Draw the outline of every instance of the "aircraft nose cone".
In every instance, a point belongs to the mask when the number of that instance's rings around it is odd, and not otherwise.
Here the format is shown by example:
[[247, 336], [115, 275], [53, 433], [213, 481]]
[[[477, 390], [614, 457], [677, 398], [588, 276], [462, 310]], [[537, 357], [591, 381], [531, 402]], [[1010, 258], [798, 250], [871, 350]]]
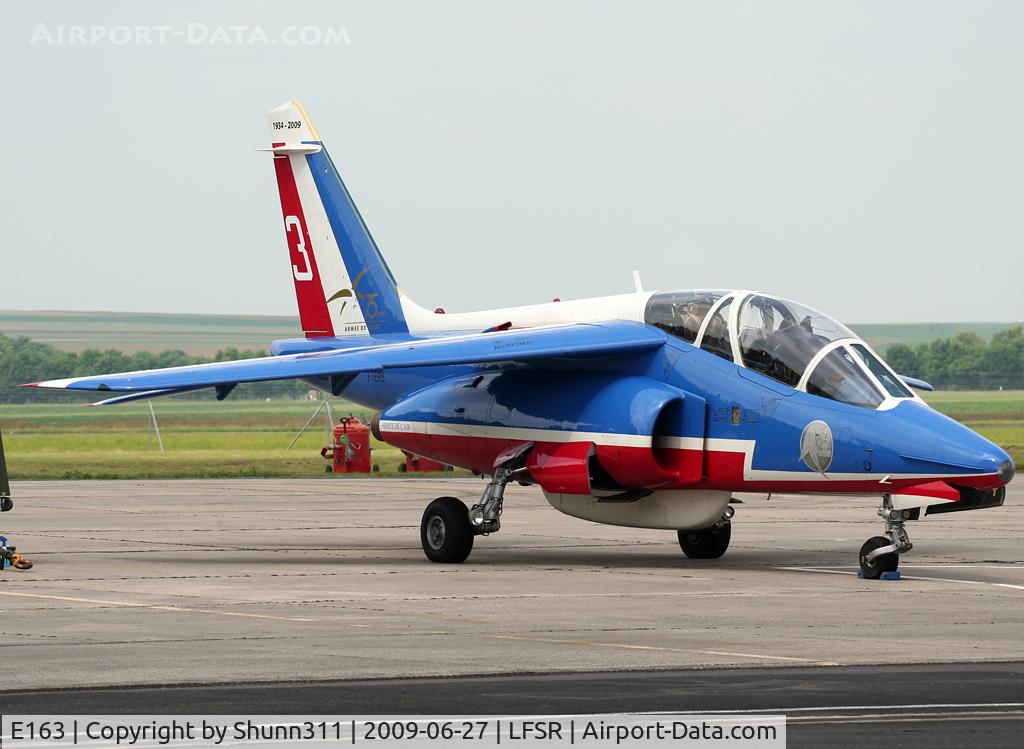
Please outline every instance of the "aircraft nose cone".
[[1015, 466], [1012, 459], [1009, 459], [1002, 462], [997, 469], [997, 475], [999, 479], [1004, 484], [1008, 484], [1013, 478], [1015, 474]]

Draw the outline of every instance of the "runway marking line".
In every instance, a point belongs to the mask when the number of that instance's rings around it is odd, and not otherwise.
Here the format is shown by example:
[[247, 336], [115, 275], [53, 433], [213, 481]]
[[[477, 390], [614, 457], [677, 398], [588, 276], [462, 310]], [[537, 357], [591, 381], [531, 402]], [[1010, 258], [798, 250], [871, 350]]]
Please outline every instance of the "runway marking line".
[[[1024, 708], [1024, 703], [961, 703], [957, 704], [933, 704], [877, 706], [836, 706], [688, 711], [681, 714], [687, 714], [728, 717], [735, 715], [767, 716], [786, 715], [793, 713], [805, 713], [795, 718], [797, 722], [809, 722], [817, 720], [834, 720], [840, 723], [849, 718], [898, 718], [891, 715], [891, 710], [900, 710], [984, 708]], [[552, 720], [557, 719], [564, 720], [595, 715], [619, 715], [639, 718], [680, 714], [664, 711], [616, 711], [596, 713], [565, 713], [536, 715], [523, 713], [514, 717], [521, 719]], [[988, 710], [983, 711], [964, 710], [959, 714], [983, 717], [990, 716], [994, 719], [1001, 717], [1014, 718], [1021, 714], [1016, 711]], [[921, 717], [950, 718], [955, 720], [957, 714], [919, 712], [906, 714], [908, 718]], [[407, 722], [419, 724], [430, 723], [436, 719], [411, 717]], [[857, 714], [865, 710], [881, 710], [886, 711], [878, 714]], [[269, 723], [263, 725], [274, 726], [298, 725], [294, 723]], [[839, 711], [854, 711], [849, 715], [844, 715]]]
[[[846, 711], [881, 710], [883, 711], [900, 710], [986, 708], [1024, 708], [1024, 702], [1011, 702], [1009, 703], [938, 703], [883, 705], [857, 705], [774, 708], [719, 710], [701, 710], [699, 714], [730, 714], [739, 713], [743, 714], [800, 713], [816, 713]], [[640, 715], [647, 715], [670, 714], [663, 711], [651, 711], [647, 712], [634, 713]]]
[[[1024, 718], [1020, 713], [1004, 712], [966, 712], [968, 713], [946, 715], [934, 713], [909, 714], [902, 718], [885, 714], [879, 715], [813, 715], [801, 716], [793, 720], [786, 716], [787, 723], [807, 725], [820, 724], [867, 723], [894, 723], [945, 722], [963, 720], [969, 716], [971, 720], [988, 721]], [[711, 723], [725, 721], [737, 714], [752, 714], [747, 723], [752, 725], [762, 722], [767, 718], [785, 715], [784, 711], [771, 711], [768, 715], [759, 716], [760, 711], [731, 711], [720, 719], [710, 718]], [[592, 714], [546, 715], [531, 716], [519, 715], [515, 719], [549, 720], [588, 717]], [[625, 713], [597, 713], [597, 715], [620, 715], [628, 718], [639, 719], [653, 715], [669, 715], [661, 712], [627, 712]], [[299, 726], [303, 724], [292, 722], [271, 722], [259, 724], [269, 728]], [[429, 724], [436, 719], [413, 718], [404, 722], [419, 725]], [[498, 735], [496, 730], [489, 728], [482, 733], [480, 738], [490, 738]], [[238, 746], [250, 743], [245, 741], [228, 741], [225, 745]], [[700, 715], [709, 715], [726, 711], [701, 711]]]
[[547, 638], [523, 636], [482, 634], [480, 636], [490, 639], [539, 642], [543, 643], [577, 645], [618, 649], [667, 652], [772, 660], [790, 662], [811, 663], [823, 666], [841, 666], [838, 662], [826, 661], [796, 657], [780, 656], [687, 648], [678, 648], [666, 646], [654, 646], [599, 642], [595, 641]]
[[866, 723], [879, 724], [944, 722], [1024, 720], [1024, 713], [1017, 711], [995, 711], [989, 712], [966, 711], [951, 713], [902, 713], [894, 715], [888, 714], [847, 714], [797, 716], [793, 718], [787, 717], [787, 723], [794, 725], [835, 724], [859, 724]]
[[914, 564], [912, 565], [904, 565], [905, 568], [914, 569], [951, 569], [955, 568], [974, 569], [1014, 569], [1024, 571], [1024, 565], [1020, 564]]
[[240, 612], [223, 611], [212, 609], [193, 608], [169, 605], [150, 604], [66, 596], [47, 595], [5, 591], [0, 591], [0, 595], [28, 598], [103, 605], [132, 608], [140, 608], [163, 611], [201, 614], [298, 622], [315, 622], [321, 620], [313, 618], [281, 616]]
[[[1024, 590], [1024, 585], [953, 578], [943, 578], [931, 576], [911, 575], [902, 575], [902, 579], [956, 583], [961, 584], [991, 586], [1019, 590]], [[811, 567], [775, 567], [779, 570], [806, 572], [814, 572], [830, 574], [857, 575], [857, 571]]]
[[[1024, 564], [983, 564], [961, 563], [950, 563], [948, 564], [902, 564], [900, 569], [908, 569], [912, 570], [923, 569], [1010, 569], [1024, 571]], [[822, 564], [818, 565], [814, 565], [813, 569], [844, 570], [856, 570], [860, 568], [856, 565], [835, 565]]]

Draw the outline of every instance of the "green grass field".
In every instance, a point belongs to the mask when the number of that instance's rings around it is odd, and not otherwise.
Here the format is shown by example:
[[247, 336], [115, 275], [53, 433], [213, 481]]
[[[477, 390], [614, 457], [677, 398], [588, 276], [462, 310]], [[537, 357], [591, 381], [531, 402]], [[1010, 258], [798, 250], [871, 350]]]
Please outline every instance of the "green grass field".
[[[319, 404], [314, 401], [197, 401], [166, 399], [154, 401], [165, 450], [160, 452], [150, 426], [148, 406], [144, 403], [102, 408], [71, 404], [34, 404], [0, 405], [0, 421], [11, 479], [187, 478], [196, 477], [323, 477], [326, 462], [318, 455], [326, 440], [326, 422], [322, 412], [290, 451], [288, 445]], [[380, 475], [395, 475], [404, 458], [398, 449], [373, 441], [373, 462], [381, 467]], [[350, 414], [369, 420], [367, 410], [339, 401], [331, 401], [335, 418]]]
[[[324, 477], [324, 461], [318, 454], [325, 441], [325, 421], [321, 415], [290, 451], [288, 444], [317, 407], [316, 401], [200, 401], [172, 399], [154, 400], [166, 451], [160, 453], [151, 434], [148, 406], [144, 403], [104, 408], [67, 404], [0, 405], [0, 421], [12, 479], [180, 478], [201, 477]], [[995, 392], [947, 392], [928, 394], [931, 405], [972, 427], [1010, 451], [1019, 466], [1024, 460], [1024, 391]], [[403, 456], [397, 449], [374, 441], [373, 462], [381, 467], [380, 475], [396, 475]], [[335, 417], [352, 414], [368, 421], [369, 411], [340, 401], [331, 401]]]
[[77, 352], [90, 348], [102, 350], [112, 348], [125, 352], [181, 350], [191, 355], [209, 356], [230, 346], [243, 350], [269, 350], [272, 340], [303, 336], [296, 316], [113, 313], [109, 312], [0, 311], [0, 332], [10, 337], [24, 336], [64, 351]]
[[1018, 466], [1024, 464], [1024, 390], [1005, 391], [950, 391], [925, 394], [926, 400], [938, 410], [967, 425], [1001, 446], [1009, 452]]
[[924, 393], [925, 399], [935, 408], [950, 416], [966, 423], [973, 420], [982, 419], [1024, 422], [1024, 390], [1007, 390], [1005, 391], [951, 391]]

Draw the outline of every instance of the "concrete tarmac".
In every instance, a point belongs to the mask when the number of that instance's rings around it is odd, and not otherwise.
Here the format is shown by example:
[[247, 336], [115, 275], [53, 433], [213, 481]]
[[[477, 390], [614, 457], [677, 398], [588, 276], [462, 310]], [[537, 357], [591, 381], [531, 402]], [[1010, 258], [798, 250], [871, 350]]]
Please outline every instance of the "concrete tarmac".
[[454, 566], [432, 565], [421, 554], [418, 528], [422, 509], [433, 496], [454, 495], [472, 501], [485, 485], [473, 479], [335, 479], [314, 480], [24, 482], [13, 485], [14, 511], [1, 517], [3, 530], [36, 564], [30, 572], [0, 572], [0, 646], [9, 689], [291, 681], [647, 670], [1022, 661], [1024, 652], [1024, 490], [1012, 484], [1004, 508], [936, 516], [908, 525], [915, 549], [903, 559], [901, 582], [863, 581], [854, 576], [860, 544], [883, 528], [873, 499], [745, 496], [737, 508], [731, 548], [722, 560], [696, 562], [683, 557], [673, 533], [602, 526], [563, 516], [548, 506], [536, 488], [509, 488], [501, 533], [479, 539], [468, 563]]

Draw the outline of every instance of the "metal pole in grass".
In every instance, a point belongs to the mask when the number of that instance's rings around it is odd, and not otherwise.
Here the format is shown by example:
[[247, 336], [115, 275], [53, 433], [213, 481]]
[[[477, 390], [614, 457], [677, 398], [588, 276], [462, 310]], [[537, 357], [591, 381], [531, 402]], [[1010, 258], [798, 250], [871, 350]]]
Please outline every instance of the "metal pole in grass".
[[309, 426], [323, 409], [327, 404], [327, 400], [325, 398], [318, 407], [291, 441], [287, 449], [290, 450], [301, 436], [302, 436]]
[[0, 511], [7, 511], [11, 509], [13, 505], [10, 495], [10, 491], [9, 478], [6, 463], [2, 439], [2, 433], [0, 433]]
[[164, 448], [161, 435], [152, 401], [153, 400], [147, 400], [153, 429], [155, 432], [160, 451], [163, 452]]
[[324, 394], [324, 398], [326, 421], [326, 433], [325, 444], [332, 444], [333, 440], [333, 428], [334, 422], [333, 415], [330, 403], [330, 395], [325, 392]]

